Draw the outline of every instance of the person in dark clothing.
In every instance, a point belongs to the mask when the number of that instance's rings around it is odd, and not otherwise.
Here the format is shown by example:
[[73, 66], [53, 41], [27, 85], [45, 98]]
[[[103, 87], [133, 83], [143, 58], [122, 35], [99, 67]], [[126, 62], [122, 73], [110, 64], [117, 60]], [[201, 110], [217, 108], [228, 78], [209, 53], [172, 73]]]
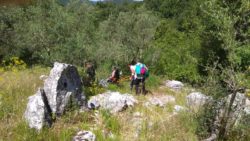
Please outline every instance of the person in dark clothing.
[[[135, 82], [136, 90], [136, 94], [140, 94], [142, 92], [144, 94], [148, 93], [147, 92], [145, 88], [145, 82], [146, 76], [146, 72], [148, 72], [148, 69], [145, 64], [143, 64], [138, 61], [137, 62], [135, 66]], [[140, 85], [141, 82], [141, 86], [142, 88], [141, 90], [139, 89]]]
[[120, 72], [118, 68], [117, 67], [113, 67], [112, 73], [108, 80], [108, 82], [113, 83], [117, 83], [119, 81], [120, 77]]
[[[136, 94], [140, 94], [142, 92], [144, 94], [146, 94], [145, 83], [145, 77], [141, 77], [143, 78], [136, 78], [134, 82], [134, 84], [136, 87]], [[142, 89], [140, 90], [139, 88], [141, 82], [141, 85]]]
[[90, 62], [87, 62], [85, 66], [86, 68], [86, 73], [87, 75], [86, 80], [88, 85], [90, 85], [95, 81], [95, 77], [96, 73], [95, 74], [95, 69], [94, 65]]
[[87, 75], [90, 80], [90, 81], [94, 81], [95, 79], [95, 69], [93, 65], [92, 64], [88, 66], [86, 71]]

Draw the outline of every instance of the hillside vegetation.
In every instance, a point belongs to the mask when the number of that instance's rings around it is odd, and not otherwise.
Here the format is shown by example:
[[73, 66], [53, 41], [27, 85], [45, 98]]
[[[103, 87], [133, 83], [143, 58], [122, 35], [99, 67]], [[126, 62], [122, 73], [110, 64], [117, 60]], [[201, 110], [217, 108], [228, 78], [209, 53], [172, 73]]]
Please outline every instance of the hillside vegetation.
[[[126, 1], [115, 3], [111, 1], [92, 3], [86, 0], [71, 0], [66, 5], [54, 0], [33, 0], [27, 4], [21, 5], [0, 5], [0, 140], [71, 140], [73, 135], [80, 129], [90, 129], [96, 128], [94, 131], [97, 136], [97, 140], [133, 140], [135, 131], [128, 122], [135, 112], [143, 113], [145, 126], [142, 130], [137, 140], [191, 140], [200, 140], [209, 136], [210, 128], [206, 121], [210, 121], [211, 117], [202, 115], [202, 113], [187, 113], [172, 117], [173, 104], [163, 108], [146, 109], [142, 103], [149, 96], [137, 96], [140, 102], [137, 106], [117, 115], [112, 115], [106, 111], [91, 111], [83, 114], [73, 110], [62, 117], [49, 129], [44, 129], [39, 133], [29, 128], [22, 117], [27, 103], [28, 97], [36, 92], [43, 82], [38, 77], [43, 74], [47, 74], [55, 61], [72, 64], [78, 67], [79, 72], [83, 76], [85, 72], [83, 67], [85, 62], [89, 61], [93, 62], [97, 73], [97, 81], [110, 75], [112, 66], [118, 66], [125, 76], [129, 75], [128, 65], [132, 59], [138, 58], [147, 65], [150, 71], [150, 76], [146, 83], [149, 90], [155, 95], [171, 95], [175, 96], [179, 105], [185, 105], [185, 97], [190, 91], [191, 87], [195, 88], [216, 99], [227, 96], [229, 94], [244, 90], [249, 97], [250, 78], [250, 0], [145, 0], [141, 2]], [[223, 134], [220, 140], [249, 140], [249, 127], [243, 125], [239, 129], [233, 130], [226, 138]], [[166, 88], [159, 88], [162, 82], [168, 79], [178, 80], [186, 83], [190, 87], [180, 92], [174, 92]], [[85, 89], [85, 93], [89, 96], [98, 94], [106, 90], [95, 85]], [[129, 93], [129, 81], [123, 81], [120, 88], [112, 85], [107, 89]], [[152, 122], [154, 126], [148, 129], [148, 125]], [[114, 134], [114, 138], [108, 134]]]
[[[164, 108], [156, 107], [148, 107], [142, 106], [146, 99], [146, 98], [152, 96], [152, 94], [146, 96], [136, 96], [139, 101], [135, 108], [131, 108], [112, 116], [108, 111], [92, 111], [80, 113], [76, 110], [72, 110], [60, 118], [58, 118], [56, 123], [50, 128], [44, 128], [42, 131], [38, 132], [34, 129], [30, 129], [23, 118], [23, 115], [28, 101], [28, 97], [37, 91], [37, 88], [42, 86], [42, 80], [38, 79], [41, 74], [48, 74], [48, 69], [37, 67], [31, 69], [14, 72], [7, 72], [1, 73], [1, 79], [0, 83], [1, 88], [0, 129], [0, 140], [66, 140], [64, 141], [71, 140], [73, 136], [78, 131], [83, 129], [88, 130], [93, 130], [97, 137], [97, 141], [115, 140], [128, 141], [135, 140], [136, 136], [138, 132], [132, 121], [136, 112], [142, 113], [143, 117], [142, 128], [139, 135], [138, 140], [191, 140], [189, 141], [198, 140], [198, 138], [195, 134], [197, 128], [197, 124], [193, 117], [193, 115], [185, 113], [173, 117], [172, 113], [173, 105], [171, 104]], [[171, 95], [176, 96], [178, 105], [185, 105], [185, 96], [187, 95], [187, 91], [176, 92], [172, 91], [167, 88], [161, 89], [157, 89], [152, 86], [150, 88], [150, 82], [148, 85], [150, 90], [154, 90], [153, 93], [154, 96], [161, 95]], [[128, 84], [129, 82], [124, 81], [120, 87], [113, 86], [113, 90], [129, 92]], [[149, 124], [153, 124], [151, 126], [149, 129]]]

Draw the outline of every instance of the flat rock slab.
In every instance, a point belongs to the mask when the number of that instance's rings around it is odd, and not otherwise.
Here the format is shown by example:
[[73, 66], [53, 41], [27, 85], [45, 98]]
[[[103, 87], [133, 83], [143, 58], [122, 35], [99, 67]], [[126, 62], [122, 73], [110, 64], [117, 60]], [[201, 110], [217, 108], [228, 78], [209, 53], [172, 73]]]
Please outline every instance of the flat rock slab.
[[101, 108], [109, 111], [112, 113], [120, 112], [128, 107], [132, 107], [138, 102], [132, 95], [128, 94], [122, 94], [118, 92], [111, 92], [110, 91], [94, 96], [92, 96], [88, 102], [88, 108], [92, 109], [96, 109]]
[[193, 92], [189, 94], [186, 98], [187, 106], [191, 108], [199, 108], [205, 104], [207, 102], [212, 100], [212, 97], [208, 96], [205, 95], [200, 92]]
[[170, 103], [175, 103], [175, 97], [167, 95], [162, 95], [164, 96], [157, 96], [149, 97], [147, 102], [143, 105], [148, 106], [154, 105], [152, 106], [158, 106], [163, 107]]
[[184, 84], [182, 82], [174, 80], [167, 80], [165, 85], [170, 88], [174, 90], [181, 90], [184, 86]]
[[73, 141], [95, 141], [96, 139], [96, 138], [95, 134], [90, 131], [80, 131], [76, 134], [77, 135], [73, 137]]

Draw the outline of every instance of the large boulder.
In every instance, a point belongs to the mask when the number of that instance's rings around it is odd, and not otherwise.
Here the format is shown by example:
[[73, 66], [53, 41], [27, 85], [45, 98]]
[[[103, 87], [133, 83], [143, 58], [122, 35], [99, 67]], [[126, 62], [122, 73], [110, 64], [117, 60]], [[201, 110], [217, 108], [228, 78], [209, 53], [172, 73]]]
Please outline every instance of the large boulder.
[[111, 113], [115, 113], [121, 111], [130, 106], [133, 106], [138, 102], [132, 95], [128, 94], [121, 94], [118, 92], [113, 92], [109, 91], [95, 96], [92, 96], [88, 102], [88, 108], [93, 109], [101, 108], [110, 111]]
[[189, 94], [186, 98], [186, 102], [188, 107], [192, 109], [198, 109], [208, 102], [212, 100], [212, 97], [208, 96], [205, 95], [200, 92], [193, 92]]
[[[244, 114], [247, 114], [246, 109], [248, 104], [247, 103], [248, 101], [244, 94], [238, 92], [235, 94], [231, 94], [217, 101], [214, 101], [215, 118], [214, 123], [212, 127], [212, 132], [210, 137], [204, 140], [205, 141], [217, 140], [216, 139], [221, 133], [227, 135], [232, 128], [236, 127], [240, 124], [244, 124], [249, 123], [249, 118], [245, 118], [246, 115]], [[232, 100], [232, 96], [235, 96], [233, 102]], [[232, 106], [229, 108], [230, 104]]]
[[95, 134], [90, 131], [79, 131], [76, 136], [73, 137], [73, 141], [95, 141], [96, 139], [96, 138]]
[[164, 96], [156, 96], [148, 98], [148, 101], [143, 105], [148, 106], [152, 105], [156, 106], [163, 107], [170, 103], [175, 103], [175, 97], [167, 95], [162, 95]]
[[[241, 119], [242, 115], [243, 117], [245, 106], [246, 108], [246, 99], [245, 94], [240, 93], [236, 93], [236, 96], [232, 105], [229, 115], [228, 122], [226, 128], [227, 129], [234, 126], [235, 125], [237, 125]], [[223, 116], [228, 109], [230, 103], [231, 97], [232, 99], [232, 94], [230, 94], [230, 95], [224, 98], [221, 103], [222, 103], [219, 108], [218, 118], [220, 119], [224, 118]]]
[[39, 130], [43, 127], [44, 123], [45, 111], [45, 106], [43, 101], [42, 98], [40, 91], [38, 90], [36, 94], [32, 96], [29, 97], [29, 99], [26, 110], [24, 116], [27, 121], [28, 121], [29, 125], [30, 128], [34, 128]]
[[82, 89], [81, 80], [76, 67], [72, 65], [61, 63], [55, 62], [53, 68], [50, 72], [50, 74], [44, 83], [44, 90], [46, 95], [48, 99], [48, 101], [53, 113], [57, 113], [55, 114], [60, 115], [64, 112], [66, 106], [68, 105], [69, 101], [73, 99], [76, 104], [80, 106], [83, 106], [83, 102], [85, 98], [83, 94], [82, 93]]
[[38, 130], [39, 130], [46, 124], [49, 126], [51, 126], [52, 122], [52, 116], [50, 107], [49, 107], [47, 99], [43, 90], [44, 89], [39, 89], [35, 95], [29, 97], [29, 99], [26, 110], [24, 116], [29, 125], [30, 128], [34, 128]]
[[166, 82], [166, 86], [174, 90], [179, 90], [183, 88], [184, 86], [184, 84], [182, 82], [174, 80], [167, 80]]
[[247, 97], [246, 100], [245, 104], [246, 102], [244, 112], [248, 115], [250, 115], [250, 101]]
[[29, 99], [26, 110], [24, 116], [28, 123], [30, 127], [39, 130], [47, 123], [50, 127], [52, 123], [52, 114], [59, 116], [64, 113], [66, 107], [70, 107], [71, 105], [75, 105], [79, 107], [84, 106], [85, 97], [82, 93], [81, 82], [80, 77], [77, 71], [76, 67], [68, 64], [59, 63], [55, 62], [53, 68], [50, 73], [48, 77], [44, 82], [44, 88], [39, 89], [39, 91], [34, 95], [29, 97]]

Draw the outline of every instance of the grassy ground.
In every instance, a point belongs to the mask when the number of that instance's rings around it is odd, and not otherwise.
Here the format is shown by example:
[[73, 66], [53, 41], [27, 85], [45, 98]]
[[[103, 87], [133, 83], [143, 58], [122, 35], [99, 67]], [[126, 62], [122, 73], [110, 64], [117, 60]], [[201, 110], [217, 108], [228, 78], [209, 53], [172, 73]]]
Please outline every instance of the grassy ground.
[[[40, 75], [49, 73], [49, 69], [36, 67], [35, 68], [12, 72], [0, 72], [0, 133], [0, 141], [11, 140], [19, 141], [20, 140], [60, 141], [65, 141], [72, 140], [73, 134], [74, 136], [78, 130], [91, 130], [97, 135], [97, 141], [169, 141], [193, 141], [198, 140], [195, 134], [197, 124], [190, 114], [182, 113], [174, 116], [172, 112], [174, 104], [168, 104], [165, 108], [153, 107], [145, 107], [144, 103], [147, 98], [151, 96], [164, 95], [172, 95], [176, 97], [176, 104], [181, 105], [185, 105], [185, 97], [187, 94], [186, 90], [179, 92], [174, 92], [166, 88], [159, 88], [161, 79], [155, 76], [151, 76], [149, 80], [147, 80], [147, 88], [152, 92], [146, 96], [135, 96], [139, 102], [134, 108], [130, 108], [115, 115], [112, 115], [106, 111], [91, 111], [83, 113], [76, 111], [70, 111], [65, 115], [57, 119], [51, 128], [45, 128], [39, 132], [29, 128], [23, 118], [23, 115], [28, 101], [28, 97], [36, 92], [38, 87], [43, 85], [43, 83], [39, 78]], [[125, 93], [131, 93], [129, 89], [129, 82], [124, 80], [119, 87], [114, 85], [109, 87], [112, 90], [116, 90]], [[104, 91], [96, 87], [92, 90], [92, 94]], [[140, 118], [139, 125], [135, 125], [134, 119]], [[140, 117], [135, 117], [135, 112], [140, 113]]]

